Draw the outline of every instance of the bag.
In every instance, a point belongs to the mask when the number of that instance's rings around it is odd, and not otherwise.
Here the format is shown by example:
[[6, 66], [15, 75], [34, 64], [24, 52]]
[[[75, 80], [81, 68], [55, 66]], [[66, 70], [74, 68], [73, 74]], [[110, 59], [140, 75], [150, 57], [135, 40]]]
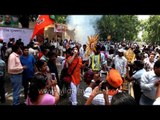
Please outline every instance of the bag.
[[72, 80], [71, 75], [68, 74], [68, 68], [63, 68], [61, 72], [61, 77], [60, 75], [61, 80], [65, 82], [66, 83], [70, 83]]
[[71, 76], [73, 73], [78, 64], [78, 61], [80, 60], [78, 60], [76, 65], [71, 72], [70, 69], [66, 68], [66, 62], [65, 65], [61, 72], [61, 77], [60, 75], [61, 80], [65, 82], [66, 83], [70, 83], [72, 81], [72, 77]]
[[64, 77], [63, 80], [65, 83], [69, 83], [73, 80], [72, 79], [71, 75], [68, 75]]

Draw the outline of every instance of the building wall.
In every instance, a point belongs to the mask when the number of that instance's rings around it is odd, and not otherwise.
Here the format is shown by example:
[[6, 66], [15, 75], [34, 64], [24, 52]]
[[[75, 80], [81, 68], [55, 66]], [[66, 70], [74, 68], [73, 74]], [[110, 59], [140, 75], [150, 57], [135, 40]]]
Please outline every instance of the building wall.
[[[45, 33], [44, 34], [45, 38], [49, 38], [49, 40], [54, 39], [52, 38], [56, 39], [58, 35], [62, 37], [63, 41], [65, 39], [69, 39], [67, 40], [71, 39], [74, 40], [74, 36], [75, 36], [74, 30], [68, 30], [67, 28], [66, 32], [62, 33], [58, 32], [54, 32], [54, 26], [55, 28], [54, 24], [52, 25], [50, 25], [45, 28]], [[30, 22], [29, 24], [29, 28], [32, 28], [33, 30], [35, 23], [36, 22]]]

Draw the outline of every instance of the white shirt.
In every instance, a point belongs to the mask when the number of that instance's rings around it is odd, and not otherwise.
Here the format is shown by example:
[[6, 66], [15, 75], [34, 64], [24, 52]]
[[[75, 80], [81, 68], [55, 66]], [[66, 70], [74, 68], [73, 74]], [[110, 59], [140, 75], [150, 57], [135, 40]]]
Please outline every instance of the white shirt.
[[160, 105], [160, 97], [158, 97], [153, 104], [154, 105]]
[[64, 56], [57, 56], [57, 62], [63, 63], [61, 62], [66, 59], [65, 58]]
[[149, 58], [147, 57], [146, 58], [145, 57], [143, 61], [145, 64], [148, 60], [149, 62]]
[[137, 79], [139, 83], [141, 79], [141, 77], [146, 71], [144, 68], [142, 69], [137, 71], [132, 77], [136, 79], [136, 81]]
[[107, 62], [105, 58], [105, 57], [104, 53], [100, 53], [101, 55], [101, 65], [108, 63]]
[[160, 77], [157, 77], [153, 70], [151, 71], [149, 71], [143, 74], [141, 78], [140, 85], [141, 85], [141, 89], [144, 95], [153, 100], [155, 100], [156, 92], [156, 87], [154, 85], [155, 81], [160, 80]]
[[[103, 94], [99, 94], [97, 95], [93, 98], [92, 103], [94, 105], [105, 105], [105, 101], [104, 96]], [[91, 87], [87, 87], [84, 92], [84, 93], [83, 97], [87, 99], [88, 99], [92, 92], [92, 88]], [[109, 102], [111, 102], [112, 96], [110, 95], [108, 95], [109, 99]]]
[[61, 68], [63, 69], [65, 64], [65, 60], [66, 62], [65, 58], [62, 62], [62, 64]]
[[155, 57], [155, 61], [157, 61], [159, 58], [159, 53], [156, 53]]
[[120, 57], [117, 55], [116, 55], [114, 59], [115, 68], [119, 71], [122, 77], [124, 77], [126, 73], [126, 70], [127, 60], [124, 56]]
[[50, 44], [52, 47], [54, 45], [54, 41], [51, 41]]
[[29, 48], [29, 54], [31, 54], [35, 56], [37, 55], [38, 51], [39, 50], [34, 50], [33, 48]]
[[79, 51], [80, 55], [80, 56], [82, 59], [84, 61], [88, 59], [89, 58], [85, 57], [85, 54], [86, 50], [85, 52], [82, 46]]
[[59, 46], [59, 50], [63, 50], [63, 46]]
[[59, 42], [54, 42], [53, 44], [55, 47], [56, 48], [60, 47], [59, 46]]
[[145, 66], [143, 67], [145, 67], [147, 71], [149, 71], [153, 70], [153, 69], [155, 62], [154, 60], [154, 62], [150, 62], [148, 58], [145, 62]]
[[75, 46], [75, 44], [74, 43], [70, 43], [70, 48], [76, 47]]
[[80, 57], [83, 57], [83, 51], [84, 51], [82, 46], [79, 50]]

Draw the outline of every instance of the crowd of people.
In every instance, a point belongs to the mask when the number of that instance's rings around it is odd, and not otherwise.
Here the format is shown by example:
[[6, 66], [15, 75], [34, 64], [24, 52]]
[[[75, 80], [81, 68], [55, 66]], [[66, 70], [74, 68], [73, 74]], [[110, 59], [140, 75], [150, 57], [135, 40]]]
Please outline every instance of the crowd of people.
[[[72, 40], [62, 40], [60, 36], [55, 39], [49, 40], [47, 37], [41, 44], [35, 39], [30, 42], [26, 47], [21, 39], [17, 40], [11, 38], [7, 44], [1, 38], [0, 43], [0, 103], [6, 103], [5, 90], [5, 74], [9, 75], [13, 91], [13, 105], [20, 105], [20, 90], [23, 85], [24, 91], [24, 105], [56, 105], [62, 97], [64, 95], [71, 105], [78, 105], [78, 99], [77, 94], [82, 80], [87, 85], [82, 94], [86, 101], [84, 105], [160, 105], [160, 46], [146, 45], [139, 46], [136, 42], [128, 43], [126, 41], [118, 42], [113, 42], [109, 41], [103, 42], [98, 41], [90, 55], [86, 57], [87, 44], [82, 45]], [[123, 86], [124, 82], [133, 83], [134, 96], [131, 95]], [[61, 63], [62, 71], [59, 71], [56, 64], [57, 62]]]

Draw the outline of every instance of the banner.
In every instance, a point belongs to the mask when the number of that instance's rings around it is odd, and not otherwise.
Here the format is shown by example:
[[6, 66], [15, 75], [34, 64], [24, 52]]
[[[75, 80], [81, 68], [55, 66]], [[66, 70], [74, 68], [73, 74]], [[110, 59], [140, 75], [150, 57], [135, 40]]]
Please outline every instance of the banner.
[[3, 27], [14, 27], [18, 28], [19, 26], [19, 20], [18, 16], [10, 15], [0, 15], [0, 26]]
[[22, 39], [22, 43], [23, 41], [25, 46], [26, 45], [30, 42], [31, 36], [33, 32], [33, 30], [32, 29], [28, 29], [14, 28], [4, 27], [0, 27], [0, 39], [3, 39], [4, 42], [8, 43], [10, 37], [11, 38], [15, 38], [15, 40]]
[[65, 32], [67, 28], [65, 24], [55, 24], [55, 27], [54, 32]]
[[125, 53], [124, 55], [129, 63], [133, 63], [135, 59], [135, 54], [131, 48], [129, 48]]

